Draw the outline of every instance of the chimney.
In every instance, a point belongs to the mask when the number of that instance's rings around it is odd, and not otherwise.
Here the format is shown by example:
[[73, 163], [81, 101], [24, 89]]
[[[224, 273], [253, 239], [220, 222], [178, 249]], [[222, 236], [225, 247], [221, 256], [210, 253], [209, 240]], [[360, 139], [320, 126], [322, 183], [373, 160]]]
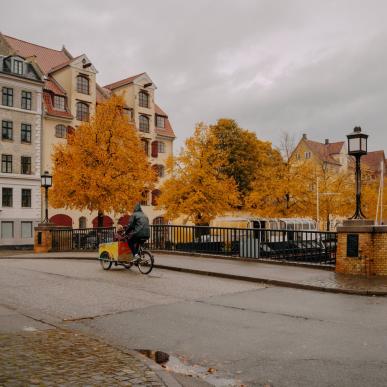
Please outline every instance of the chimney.
[[307, 134], [304, 133], [302, 136], [303, 141], [304, 140], [307, 140]]
[[325, 145], [328, 145], [329, 143], [329, 139], [325, 139]]

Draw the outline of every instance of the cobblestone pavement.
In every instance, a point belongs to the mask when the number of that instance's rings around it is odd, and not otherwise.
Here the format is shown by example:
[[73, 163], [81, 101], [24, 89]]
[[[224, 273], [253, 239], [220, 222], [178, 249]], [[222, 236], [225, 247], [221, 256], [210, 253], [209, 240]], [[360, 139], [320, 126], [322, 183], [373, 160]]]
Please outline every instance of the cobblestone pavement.
[[150, 386], [155, 387], [164, 385], [155, 372], [149, 369], [139, 358], [123, 352], [107, 344], [74, 331], [53, 329], [53, 330], [20, 333], [12, 333], [0, 334], [0, 386], [82, 386]]

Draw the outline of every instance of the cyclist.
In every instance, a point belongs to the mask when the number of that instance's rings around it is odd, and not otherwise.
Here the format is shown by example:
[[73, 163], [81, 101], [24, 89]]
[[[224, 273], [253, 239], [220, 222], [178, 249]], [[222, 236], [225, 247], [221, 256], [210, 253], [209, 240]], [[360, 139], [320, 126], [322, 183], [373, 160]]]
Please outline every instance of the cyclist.
[[139, 261], [138, 248], [138, 244], [150, 238], [150, 233], [149, 220], [142, 210], [141, 206], [138, 202], [135, 207], [132, 216], [126, 229], [126, 235], [129, 247], [134, 255], [134, 262]]

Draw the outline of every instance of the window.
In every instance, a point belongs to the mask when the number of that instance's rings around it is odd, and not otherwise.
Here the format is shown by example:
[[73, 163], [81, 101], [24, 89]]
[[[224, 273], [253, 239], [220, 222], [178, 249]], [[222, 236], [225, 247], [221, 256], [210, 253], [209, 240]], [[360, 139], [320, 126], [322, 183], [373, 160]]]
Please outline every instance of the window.
[[161, 178], [162, 177], [164, 177], [165, 173], [165, 169], [163, 165], [155, 165], [155, 170], [157, 174], [157, 176]]
[[311, 157], [311, 152], [307, 151], [309, 152], [305, 152], [305, 159], [310, 159]]
[[1, 172], [4, 173], [12, 173], [12, 155], [7, 155], [3, 154], [2, 157], [2, 161]]
[[22, 221], [21, 224], [21, 238], [23, 239], [32, 238], [32, 222], [26, 222]]
[[13, 189], [11, 188], [2, 188], [2, 207], [12, 207], [13, 205]]
[[31, 189], [22, 189], [21, 206], [21, 207], [26, 208], [30, 208], [31, 206]]
[[148, 93], [144, 92], [145, 91], [140, 91], [139, 96], [139, 106], [142, 107], [148, 108], [149, 106], [149, 98]]
[[11, 88], [3, 87], [2, 90], [2, 105], [7, 106], [13, 106], [13, 89]]
[[148, 157], [149, 154], [149, 142], [146, 140], [142, 139], [141, 141], [144, 152]]
[[85, 229], [86, 227], [86, 217], [80, 217], [79, 220], [79, 229]]
[[32, 102], [32, 92], [22, 91], [21, 102], [21, 107], [22, 109], [31, 110]]
[[156, 189], [157, 190], [152, 191], [152, 206], [156, 206], [157, 204], [158, 199], [161, 193], [160, 191]]
[[2, 121], [2, 140], [12, 140], [13, 138], [13, 122], [11, 121]]
[[65, 111], [65, 97], [56, 95], [54, 95], [54, 108], [58, 110]]
[[156, 127], [161, 128], [165, 128], [165, 117], [157, 115], [156, 116]]
[[142, 192], [142, 194], [141, 205], [146, 206], [148, 205], [148, 201], [149, 191], [146, 191]]
[[139, 118], [139, 127], [140, 131], [149, 133], [149, 121], [148, 117], [144, 115], [140, 115]]
[[78, 75], [77, 78], [77, 91], [80, 92], [78, 93], [89, 94], [89, 78], [83, 75]]
[[31, 143], [31, 125], [29, 124], [21, 124], [21, 142], [27, 143]]
[[87, 103], [81, 102], [77, 102], [76, 107], [76, 116], [77, 120], [84, 121], [89, 121], [89, 107]]
[[301, 156], [298, 152], [296, 155], [296, 160], [300, 160], [301, 158]]
[[6, 221], [2, 221], [1, 224], [1, 238], [4, 239], [9, 239], [13, 238], [14, 234], [14, 231], [13, 222]]
[[165, 153], [165, 143], [160, 141], [158, 143], [158, 153]]
[[59, 124], [55, 126], [55, 136], [59, 138], [65, 138], [67, 130], [66, 131], [66, 126], [62, 125], [63, 124]]
[[15, 73], [21, 75], [23, 74], [23, 62], [19, 60], [14, 60], [13, 63], [13, 73]]
[[21, 174], [31, 174], [31, 157], [23, 156], [21, 156]]

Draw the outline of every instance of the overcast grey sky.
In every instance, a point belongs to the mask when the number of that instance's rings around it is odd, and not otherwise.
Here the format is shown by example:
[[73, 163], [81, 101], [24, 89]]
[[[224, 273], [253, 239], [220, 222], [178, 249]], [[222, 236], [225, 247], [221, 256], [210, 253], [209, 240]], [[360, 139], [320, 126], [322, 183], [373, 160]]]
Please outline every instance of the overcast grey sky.
[[305, 132], [311, 139], [322, 140], [326, 138], [341, 140], [358, 124], [370, 135], [370, 149], [387, 149], [387, 1], [367, 0], [277, 0], [174, 0], [44, 1], [2, 1], [0, 3], [0, 32], [59, 50], [63, 43], [74, 56], [85, 52], [99, 71], [98, 82], [103, 85], [145, 71], [151, 76], [158, 88], [156, 97], [159, 104], [169, 115], [178, 138], [175, 149], [180, 147], [186, 137], [192, 134], [195, 123], [199, 121], [210, 123], [221, 117], [235, 118], [243, 128], [255, 131], [259, 138], [279, 143], [281, 131], [287, 131], [299, 137]]

